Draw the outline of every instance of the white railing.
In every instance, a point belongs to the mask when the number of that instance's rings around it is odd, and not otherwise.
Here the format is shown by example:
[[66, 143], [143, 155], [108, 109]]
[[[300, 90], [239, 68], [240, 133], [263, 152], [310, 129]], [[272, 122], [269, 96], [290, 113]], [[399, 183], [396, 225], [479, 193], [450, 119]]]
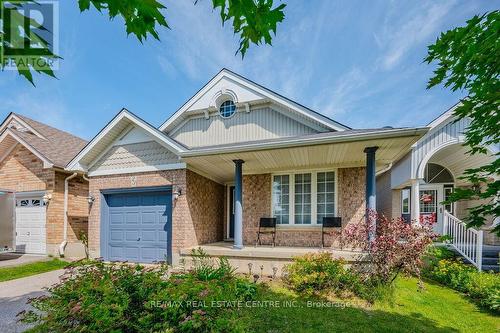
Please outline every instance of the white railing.
[[443, 235], [447, 235], [451, 237], [451, 245], [464, 257], [480, 270], [481, 270], [482, 264], [483, 231], [472, 228], [467, 228], [465, 223], [460, 220], [448, 212], [444, 210], [444, 216]]

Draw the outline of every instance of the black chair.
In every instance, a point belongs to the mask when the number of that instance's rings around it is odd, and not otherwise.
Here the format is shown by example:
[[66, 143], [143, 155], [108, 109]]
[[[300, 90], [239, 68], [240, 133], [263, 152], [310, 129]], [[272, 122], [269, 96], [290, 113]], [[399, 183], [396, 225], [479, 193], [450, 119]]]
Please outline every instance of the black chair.
[[260, 245], [261, 245], [261, 241], [260, 236], [262, 234], [272, 234], [272, 239], [273, 245], [272, 243], [273, 248], [275, 246], [276, 230], [277, 219], [275, 218], [260, 218], [258, 231], [257, 234], [257, 240], [255, 246]]
[[341, 217], [323, 217], [322, 224], [322, 247], [324, 247], [324, 235], [327, 234], [334, 234], [339, 230], [331, 230], [334, 228], [341, 228], [342, 224]]

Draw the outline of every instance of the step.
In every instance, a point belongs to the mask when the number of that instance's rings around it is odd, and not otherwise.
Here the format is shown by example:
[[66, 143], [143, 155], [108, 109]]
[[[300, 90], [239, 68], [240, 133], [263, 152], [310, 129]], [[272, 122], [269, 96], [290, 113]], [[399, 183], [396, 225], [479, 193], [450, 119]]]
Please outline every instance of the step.
[[483, 265], [498, 265], [499, 260], [500, 259], [496, 258], [483, 257], [482, 261]]
[[485, 271], [489, 271], [500, 272], [499, 265], [482, 265], [482, 270]]

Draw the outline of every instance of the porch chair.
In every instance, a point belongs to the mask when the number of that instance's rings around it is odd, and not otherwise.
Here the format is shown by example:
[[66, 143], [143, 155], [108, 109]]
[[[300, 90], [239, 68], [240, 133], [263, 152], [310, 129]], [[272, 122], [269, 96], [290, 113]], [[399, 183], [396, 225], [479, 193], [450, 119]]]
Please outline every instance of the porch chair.
[[341, 217], [324, 217], [323, 216], [321, 232], [322, 230], [322, 247], [324, 247], [324, 235], [326, 234], [330, 235], [334, 234], [338, 231], [337, 228], [341, 228], [342, 226]]
[[257, 240], [255, 246], [260, 245], [261, 245], [261, 241], [260, 236], [262, 234], [272, 234], [272, 244], [273, 248], [275, 246], [276, 230], [276, 224], [277, 219], [275, 218], [260, 218], [259, 223], [259, 227], [257, 233]]

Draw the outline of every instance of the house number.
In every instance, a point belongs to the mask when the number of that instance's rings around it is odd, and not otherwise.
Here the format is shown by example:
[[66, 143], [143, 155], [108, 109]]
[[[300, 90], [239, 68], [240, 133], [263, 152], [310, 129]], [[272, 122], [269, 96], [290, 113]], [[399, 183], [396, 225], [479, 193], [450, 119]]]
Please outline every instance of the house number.
[[137, 185], [137, 180], [136, 176], [131, 176], [130, 178], [131, 182], [131, 186], [134, 187]]

